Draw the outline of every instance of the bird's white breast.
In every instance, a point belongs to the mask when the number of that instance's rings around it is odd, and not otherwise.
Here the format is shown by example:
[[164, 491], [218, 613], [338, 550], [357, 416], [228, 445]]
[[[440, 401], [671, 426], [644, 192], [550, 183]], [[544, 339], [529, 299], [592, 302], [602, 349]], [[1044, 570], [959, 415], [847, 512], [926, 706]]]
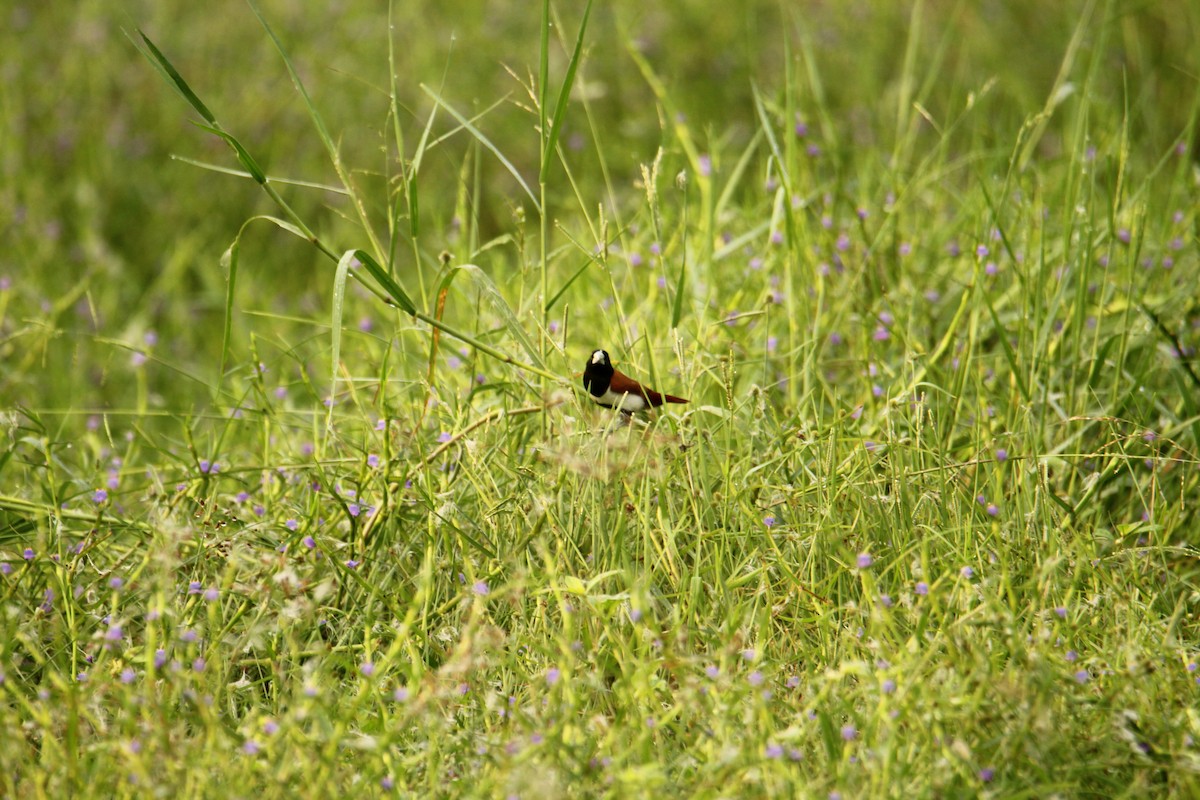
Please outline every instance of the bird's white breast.
[[596, 398], [597, 402], [610, 407], [632, 412], [644, 410], [647, 406], [646, 400], [641, 395], [616, 393], [610, 388], [602, 395]]

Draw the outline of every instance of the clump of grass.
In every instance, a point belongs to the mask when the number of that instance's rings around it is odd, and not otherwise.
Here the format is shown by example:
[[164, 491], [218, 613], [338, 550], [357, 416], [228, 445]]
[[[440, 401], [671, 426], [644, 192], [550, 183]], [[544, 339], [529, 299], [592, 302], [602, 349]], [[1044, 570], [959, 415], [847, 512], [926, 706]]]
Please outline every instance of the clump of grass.
[[[1060, 59], [1033, 105], [1008, 64], [993, 83], [963, 65], [972, 44], [932, 30], [920, 4], [904, 22], [911, 37], [894, 82], [851, 70], [807, 34], [788, 39], [784, 68], [746, 89], [744, 111], [719, 128], [696, 125], [627, 10], [561, 20], [544, 4], [537, 73], [513, 105], [522, 125], [490, 127], [501, 106], [474, 109], [429, 86], [425, 118], [409, 117], [396, 78], [381, 109], [387, 141], [384, 175], [351, 163], [282, 42], [271, 34], [338, 180], [336, 222], [312, 213], [303, 182], [277, 180], [148, 38], [144, 50], [276, 206], [273, 226], [243, 228], [226, 254], [224, 283], [213, 259], [194, 279], [208, 287], [207, 362], [194, 362], [136, 312], [116, 331], [123, 308], [86, 281], [40, 309], [30, 286], [0, 283], [0, 329], [15, 369], [0, 383], [23, 407], [5, 414], [0, 468], [0, 714], [10, 742], [0, 753], [5, 794], [244, 794], [297, 783], [326, 794], [831, 796], [1195, 793], [1195, 545], [1188, 501], [1197, 480], [1190, 285], [1200, 267], [1190, 152], [1198, 103], [1166, 142], [1140, 138], [1138, 103], [1114, 105], [1104, 60], [1119, 32], [1113, 3], [1043, 32]], [[586, 353], [604, 344], [627, 371], [693, 402], [624, 428], [570, 387]], [[640, 78], [662, 123], [655, 148], [627, 164], [592, 77], [619, 74], [614, 59]], [[247, 305], [282, 230], [327, 262], [323, 302]], [[65, 332], [108, 355], [54, 377], [37, 374]], [[170, 296], [186, 294], [190, 255], [160, 284]], [[886, 89], [888, 113], [861, 115]], [[502, 220], [485, 194], [507, 192]], [[32, 385], [52, 392], [37, 404], [20, 390]], [[108, 408], [91, 391], [126, 399]]]

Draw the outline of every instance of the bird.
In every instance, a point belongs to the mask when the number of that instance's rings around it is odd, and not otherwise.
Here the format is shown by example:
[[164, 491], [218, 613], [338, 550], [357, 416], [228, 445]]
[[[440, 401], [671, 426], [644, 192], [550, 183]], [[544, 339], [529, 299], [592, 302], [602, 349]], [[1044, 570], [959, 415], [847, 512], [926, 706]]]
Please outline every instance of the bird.
[[584, 371], [582, 381], [594, 401], [603, 406], [617, 409], [627, 415], [666, 403], [688, 403], [687, 399], [671, 395], [664, 395], [641, 384], [612, 367], [609, 355], [604, 349], [597, 349], [592, 352]]

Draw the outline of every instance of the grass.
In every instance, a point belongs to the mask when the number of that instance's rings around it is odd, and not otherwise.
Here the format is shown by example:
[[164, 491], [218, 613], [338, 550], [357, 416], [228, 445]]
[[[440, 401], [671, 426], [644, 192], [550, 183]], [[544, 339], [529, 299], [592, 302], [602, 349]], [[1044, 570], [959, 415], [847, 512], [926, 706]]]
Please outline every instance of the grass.
[[[686, 3], [670, 13], [633, 4], [478, 4], [447, 20], [438, 6], [391, 8], [394, 39], [375, 10], [330, 19], [281, 1], [219, 19], [189, 7], [7, 11], [19, 41], [4, 54], [0, 284], [0, 731], [0, 786], [6, 796], [312, 796], [831, 797], [1194, 796], [1200, 789], [1197, 621], [1195, 284], [1200, 271], [1196, 169], [1200, 17], [1188, 3], [1016, 3], [1001, 8], [851, 6], [807, 12], [746, 0], [714, 27], [711, 3]], [[577, 372], [600, 345], [630, 374], [692, 401], [626, 427], [579, 392]]]

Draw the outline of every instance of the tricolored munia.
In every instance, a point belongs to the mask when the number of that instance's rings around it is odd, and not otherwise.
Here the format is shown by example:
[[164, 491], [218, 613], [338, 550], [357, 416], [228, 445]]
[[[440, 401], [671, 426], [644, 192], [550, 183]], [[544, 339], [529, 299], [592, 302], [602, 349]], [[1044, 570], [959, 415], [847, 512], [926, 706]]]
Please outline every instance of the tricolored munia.
[[592, 352], [583, 374], [583, 384], [596, 403], [607, 407], [617, 409], [628, 415], [649, 408], [660, 406], [664, 403], [688, 403], [686, 399], [671, 395], [665, 395], [642, 385], [614, 368], [606, 351], [598, 349]]

